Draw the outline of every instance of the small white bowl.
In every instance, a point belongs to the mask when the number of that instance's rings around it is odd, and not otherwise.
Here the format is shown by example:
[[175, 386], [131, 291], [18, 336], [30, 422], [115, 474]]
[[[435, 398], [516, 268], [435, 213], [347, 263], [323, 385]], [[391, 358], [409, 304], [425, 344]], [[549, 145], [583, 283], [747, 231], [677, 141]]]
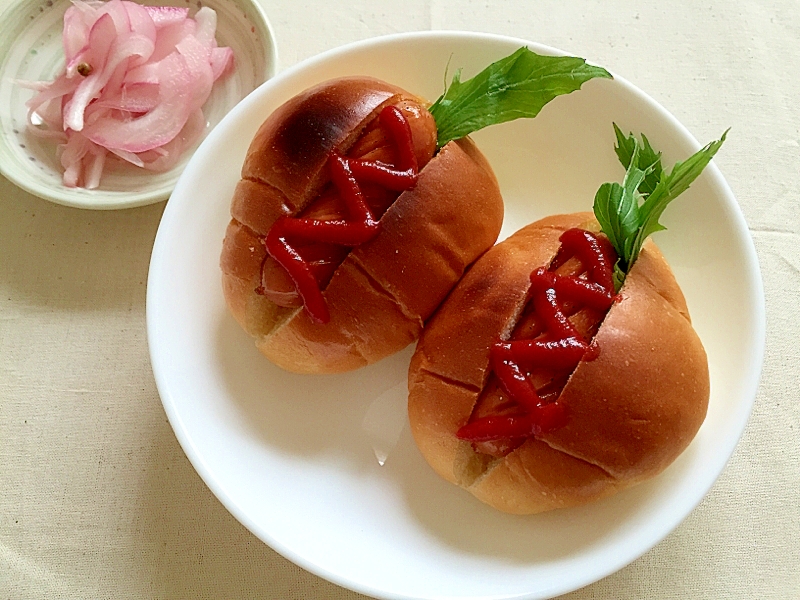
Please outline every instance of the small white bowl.
[[[163, 173], [155, 173], [118, 161], [109, 161], [98, 189], [91, 190], [65, 187], [62, 181], [63, 170], [56, 156], [56, 145], [50, 140], [36, 138], [26, 131], [26, 102], [35, 93], [15, 84], [15, 80], [52, 80], [63, 67], [64, 59], [62, 44], [63, 16], [71, 0], [18, 0], [0, 16], [0, 102], [0, 172], [17, 185], [35, 195], [59, 204], [88, 209], [118, 209], [146, 205], [167, 199], [194, 150], [189, 148], [178, 165]], [[220, 46], [230, 46], [234, 52], [235, 71], [216, 82], [203, 110], [210, 130], [243, 98], [276, 72], [277, 51], [271, 27], [257, 0], [151, 0], [143, 0], [140, 4], [189, 7], [191, 16], [203, 5], [216, 10], [218, 19], [216, 39]]]

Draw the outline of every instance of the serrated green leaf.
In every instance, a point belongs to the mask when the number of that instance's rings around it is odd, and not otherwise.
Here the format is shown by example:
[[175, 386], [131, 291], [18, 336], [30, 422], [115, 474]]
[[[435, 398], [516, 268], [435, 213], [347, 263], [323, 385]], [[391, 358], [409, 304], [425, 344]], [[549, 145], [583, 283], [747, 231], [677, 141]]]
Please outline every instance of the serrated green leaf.
[[639, 147], [635, 145], [622, 185], [615, 183], [607, 183], [602, 185], [596, 194], [594, 204], [595, 213], [602, 228], [614, 247], [621, 262], [621, 268], [626, 270], [628, 253], [627, 248], [636, 235], [640, 225], [639, 210], [639, 198], [637, 190], [644, 180], [648, 172], [637, 168]]
[[631, 134], [630, 136], [626, 137], [615, 123], [612, 123], [616, 138], [616, 142], [615, 151], [623, 168], [627, 171], [628, 166], [630, 165], [631, 159], [638, 145], [636, 138]]
[[622, 233], [618, 225], [618, 206], [620, 205], [623, 189], [619, 183], [612, 182], [602, 184], [596, 193], [593, 207], [595, 215], [602, 229], [615, 249], [621, 248], [623, 243], [623, 238]]
[[439, 148], [454, 139], [459, 139], [487, 126], [517, 119], [535, 117], [545, 105], [557, 96], [570, 93], [579, 89], [584, 82], [597, 77], [612, 78], [605, 69], [586, 64], [583, 58], [543, 56], [522, 47], [511, 55], [492, 64], [472, 78], [462, 82], [460, 68], [455, 74], [451, 84], [444, 94], [429, 108], [437, 124]]
[[[654, 150], [643, 134], [641, 143], [633, 134], [627, 137], [614, 125], [617, 143], [615, 150], [620, 161], [626, 168], [626, 175], [622, 185], [611, 183], [603, 183], [595, 197], [595, 213], [602, 230], [610, 240], [619, 257], [614, 269], [614, 282], [620, 286], [626, 274], [638, 257], [644, 242], [650, 234], [666, 229], [658, 220], [669, 203], [686, 190], [701, 173], [725, 141], [728, 130], [718, 140], [710, 143], [683, 162], [677, 162], [668, 176], [661, 166], [661, 153]], [[641, 197], [644, 201], [639, 205]]]
[[666, 229], [658, 220], [669, 203], [689, 188], [691, 184], [702, 172], [717, 152], [725, 140], [728, 133], [727, 129], [719, 140], [710, 143], [683, 162], [677, 162], [668, 176], [662, 175], [660, 183], [649, 197], [642, 204], [640, 212], [641, 225], [631, 252], [631, 261], [635, 261], [646, 238], [652, 234]]
[[617, 144], [615, 151], [623, 167], [627, 170], [630, 164], [634, 151], [638, 149], [638, 158], [637, 165], [640, 169], [648, 172], [638, 191], [644, 196], [649, 195], [654, 190], [661, 178], [663, 170], [661, 162], [661, 153], [654, 150], [646, 137], [642, 134], [642, 144], [639, 143], [632, 133], [627, 138], [615, 123], [613, 123]]

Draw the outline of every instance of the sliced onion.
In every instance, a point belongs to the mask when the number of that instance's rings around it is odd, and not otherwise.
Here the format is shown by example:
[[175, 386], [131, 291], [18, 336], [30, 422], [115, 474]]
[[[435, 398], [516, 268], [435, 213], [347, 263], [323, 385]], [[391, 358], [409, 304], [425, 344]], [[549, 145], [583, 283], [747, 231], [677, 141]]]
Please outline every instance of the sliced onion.
[[143, 152], [165, 144], [175, 137], [184, 126], [191, 111], [193, 84], [189, 68], [184, 57], [176, 52], [159, 63], [160, 77], [159, 101], [156, 107], [142, 116], [134, 119], [122, 120], [110, 118], [102, 119], [86, 127], [84, 133], [92, 141], [107, 148], [112, 148], [134, 152]]
[[79, 186], [82, 182], [83, 164], [83, 160], [88, 151], [90, 142], [83, 136], [79, 134], [74, 134], [69, 137], [66, 143], [61, 148], [60, 162], [65, 169], [63, 181], [66, 186], [71, 187]]
[[160, 61], [174, 51], [177, 45], [181, 40], [190, 35], [194, 35], [196, 29], [196, 25], [195, 21], [191, 19], [169, 24], [158, 30], [155, 49], [151, 58], [150, 64]]
[[170, 6], [159, 7], [148, 6], [144, 9], [147, 10], [155, 25], [156, 29], [160, 29], [173, 24], [187, 21], [189, 8], [170, 7]]
[[144, 83], [159, 84], [158, 62], [149, 62], [126, 71], [124, 82], [125, 85]]
[[71, 98], [67, 101], [64, 117], [64, 128], [79, 131], [83, 128], [83, 114], [86, 107], [100, 91], [104, 83], [103, 70], [117, 38], [116, 29], [113, 19], [109, 14], [103, 14], [94, 24], [89, 33], [89, 44], [90, 50], [87, 54], [87, 63], [90, 59], [93, 71], [79, 83]]
[[199, 42], [209, 48], [216, 46], [215, 35], [217, 20], [216, 12], [208, 7], [202, 7], [195, 16], [195, 21], [197, 24], [197, 29], [195, 36]]
[[108, 151], [104, 148], [94, 144], [89, 147], [89, 150], [85, 158], [86, 165], [84, 173], [84, 180], [83, 185], [88, 189], [96, 189], [99, 185]]
[[132, 83], [121, 86], [116, 93], [104, 94], [102, 99], [97, 101], [96, 105], [137, 114], [142, 114], [154, 109], [158, 103], [159, 99], [159, 85], [155, 83], [142, 82], [144, 83]]
[[85, 2], [76, 2], [66, 12], [64, 16], [64, 27], [62, 37], [62, 42], [67, 63], [72, 62], [76, 55], [87, 47], [89, 30], [99, 16], [97, 8]]
[[119, 33], [132, 32], [130, 17], [122, 0], [110, 0], [102, 4], [99, 11], [100, 15], [107, 14], [112, 18], [116, 29]]
[[206, 128], [206, 121], [201, 109], [198, 109], [191, 114], [179, 135], [165, 145], [146, 152], [134, 154], [142, 160], [142, 167], [149, 170], [158, 172], [168, 170], [177, 164], [185, 150], [193, 145], [199, 140]]
[[[59, 99], [59, 111], [60, 109], [60, 99], [65, 96], [72, 94], [77, 87], [79, 82], [68, 78], [66, 74], [62, 74], [54, 81], [40, 87], [39, 93], [26, 103], [30, 113], [38, 111], [39, 108], [55, 99]], [[24, 83], [18, 83], [25, 87], [30, 87], [30, 84]]]
[[213, 72], [210, 61], [210, 48], [194, 36], [186, 36], [176, 47], [179, 54], [184, 58], [189, 76], [193, 82], [191, 89], [191, 99], [187, 114], [199, 108], [204, 104], [210, 93], [214, 82]]
[[[126, 13], [127, 13], [130, 25], [130, 32], [140, 35], [151, 41], [154, 47], [157, 34], [157, 29], [149, 12], [143, 7], [130, 1], [126, 1], [121, 3]], [[143, 64], [146, 60], [147, 56], [142, 62]], [[136, 66], [135, 63], [130, 66]]]
[[201, 108], [208, 98], [214, 82], [230, 70], [234, 62], [231, 48], [219, 48], [215, 40], [216, 12], [202, 7], [192, 20], [188, 8], [141, 6], [127, 0], [91, 1], [75, 0], [65, 13], [62, 40], [66, 62], [63, 72], [51, 83], [19, 83], [38, 92], [28, 103], [30, 131], [39, 136], [57, 137], [61, 142], [59, 157], [64, 168], [64, 184], [70, 186], [97, 187], [108, 155], [153, 171], [170, 169], [187, 148], [196, 142], [205, 130], [206, 124]]
[[234, 61], [233, 51], [228, 47], [216, 47], [211, 49], [211, 54], [210, 58], [213, 75], [215, 81], [232, 69]]
[[144, 168], [145, 164], [141, 157], [138, 154], [118, 149], [110, 150], [113, 154], [126, 161], [134, 165], [139, 167]]

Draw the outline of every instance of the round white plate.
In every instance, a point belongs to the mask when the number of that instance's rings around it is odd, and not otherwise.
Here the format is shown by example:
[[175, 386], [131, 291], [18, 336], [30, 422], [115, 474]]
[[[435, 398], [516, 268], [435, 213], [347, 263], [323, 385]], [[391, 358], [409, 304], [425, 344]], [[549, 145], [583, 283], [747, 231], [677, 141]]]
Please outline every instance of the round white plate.
[[[183, 173], [165, 210], [152, 255], [147, 298], [148, 333], [154, 374], [168, 417], [189, 459], [215, 495], [254, 534], [295, 563], [336, 583], [373, 596], [389, 598], [544, 598], [574, 590], [618, 570], [660, 541], [690, 513], [720, 474], [743, 430], [755, 396], [764, 346], [764, 304], [756, 255], [739, 207], [713, 163], [662, 219], [670, 229], [655, 236], [674, 267], [710, 361], [712, 395], [707, 420], [689, 449], [657, 479], [613, 497], [584, 507], [525, 517], [502, 515], [434, 475], [416, 449], [405, 421], [406, 375], [411, 348], [368, 368], [337, 376], [299, 376], [280, 371], [261, 356], [227, 312], [220, 287], [218, 261], [231, 197], [249, 141], [259, 125], [279, 104], [310, 85], [335, 76], [373, 74], [433, 100], [442, 90], [445, 67], [463, 67], [465, 78], [524, 44], [543, 54], [557, 51], [520, 40], [474, 33], [432, 32], [378, 38], [337, 49], [297, 65], [259, 88], [231, 112], [204, 142]], [[502, 237], [544, 215], [590, 209], [595, 191], [603, 181], [620, 181], [624, 173], [615, 156], [612, 121], [625, 131], [644, 132], [669, 164], [688, 156], [700, 146], [671, 115], [631, 84], [619, 79], [589, 81], [581, 91], [552, 101], [535, 120], [513, 122], [481, 131], [473, 137], [495, 168], [507, 206]]]
[[[51, 81], [65, 65], [62, 43], [63, 16], [71, 0], [17, 0], [0, 15], [0, 132], [0, 172], [17, 185], [33, 194], [56, 203], [80, 208], [108, 210], [135, 207], [166, 200], [191, 156], [193, 149], [189, 148], [176, 166], [166, 172], [156, 173], [139, 168], [119, 160], [108, 160], [98, 189], [67, 188], [62, 181], [63, 169], [56, 155], [56, 145], [53, 141], [32, 136], [26, 131], [27, 102], [35, 93], [16, 84], [16, 80], [35, 81]], [[138, 0], [140, 4], [188, 7], [192, 18], [200, 6], [208, 6], [217, 12], [217, 41], [219, 45], [231, 47], [234, 53], [235, 70], [216, 82], [202, 110], [210, 130], [243, 98], [275, 73], [277, 53], [271, 27], [257, 0]]]

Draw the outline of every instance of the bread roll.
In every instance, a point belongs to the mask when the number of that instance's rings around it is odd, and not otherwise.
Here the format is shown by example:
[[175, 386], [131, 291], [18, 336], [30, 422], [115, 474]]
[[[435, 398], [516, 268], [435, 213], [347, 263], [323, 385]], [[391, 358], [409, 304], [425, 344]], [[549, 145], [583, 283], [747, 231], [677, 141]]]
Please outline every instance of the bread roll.
[[224, 295], [234, 318], [255, 338], [258, 349], [281, 368], [302, 373], [327, 373], [351, 370], [374, 362], [397, 351], [417, 339], [425, 322], [472, 262], [495, 242], [503, 220], [503, 205], [497, 181], [488, 163], [468, 138], [447, 144], [421, 169], [416, 186], [401, 193], [380, 220], [380, 232], [372, 240], [354, 248], [335, 271], [322, 292], [331, 315], [328, 324], [316, 323], [303, 308], [278, 306], [258, 292], [267, 255], [263, 241], [273, 223], [282, 216], [295, 216], [313, 204], [330, 180], [326, 165], [333, 150], [345, 155], [359, 140], [384, 107], [406, 101], [423, 103], [418, 98], [394, 86], [372, 78], [356, 77], [327, 81], [287, 101], [266, 120], [251, 143], [231, 205], [231, 218], [224, 241], [221, 262]]
[[527, 514], [578, 505], [609, 495], [657, 475], [680, 455], [696, 434], [705, 417], [709, 395], [709, 376], [705, 350], [690, 321], [684, 297], [666, 261], [652, 242], [647, 242], [593, 340], [600, 354], [580, 360], [558, 398], [569, 416], [566, 425], [527, 440], [501, 458], [475, 451], [476, 446], [455, 436], [457, 431], [468, 422], [490, 376], [490, 349], [495, 342], [509, 338], [526, 304], [532, 270], [549, 265], [558, 251], [560, 234], [573, 227], [599, 229], [590, 212], [549, 217], [528, 226], [488, 251], [469, 271], [427, 325], [411, 361], [409, 376], [409, 417], [414, 438], [422, 454], [440, 476], [468, 490], [479, 499], [505, 512]]

